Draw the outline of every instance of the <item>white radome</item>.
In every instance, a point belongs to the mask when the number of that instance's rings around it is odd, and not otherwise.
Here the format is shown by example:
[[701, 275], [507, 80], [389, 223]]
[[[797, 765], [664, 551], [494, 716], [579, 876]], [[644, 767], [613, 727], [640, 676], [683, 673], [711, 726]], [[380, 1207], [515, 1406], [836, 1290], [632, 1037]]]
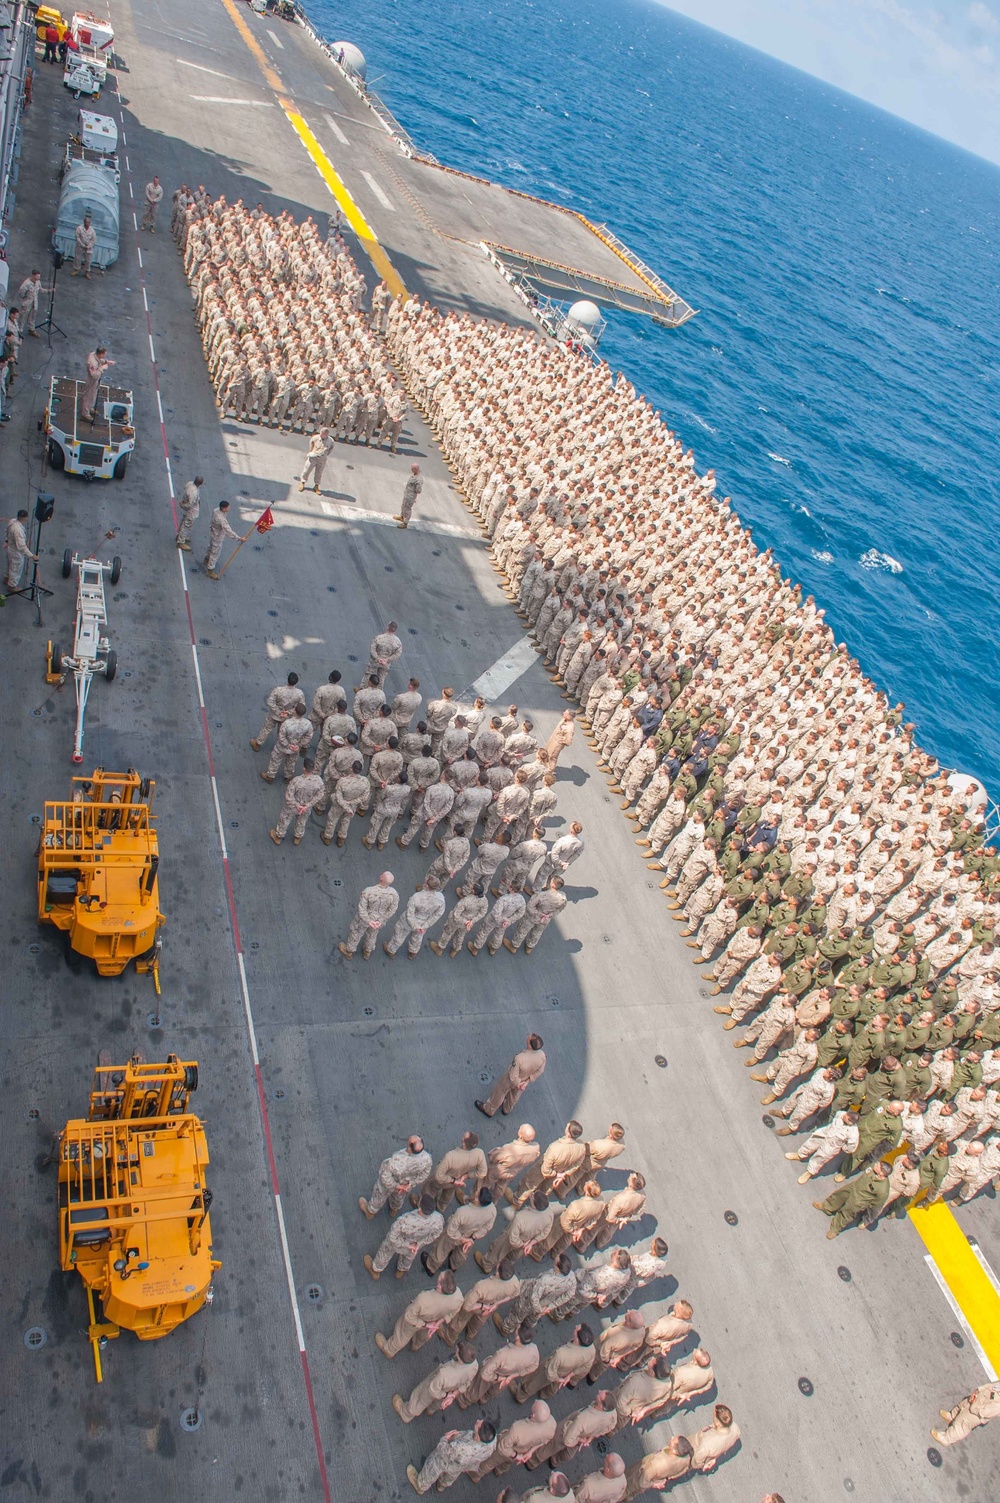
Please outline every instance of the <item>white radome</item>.
[[949, 774], [947, 780], [956, 797], [963, 802], [971, 815], [980, 815], [988, 806], [989, 800], [987, 792], [983, 784], [970, 775], [956, 771]]
[[579, 300], [570, 307], [566, 315], [566, 323], [577, 328], [584, 334], [591, 334], [602, 322], [602, 315], [596, 304], [588, 300]]
[[339, 59], [342, 51], [343, 55], [342, 66], [347, 73], [356, 75], [363, 81], [366, 77], [367, 64], [364, 55], [356, 45], [348, 42], [339, 41], [332, 44], [332, 51], [335, 58]]

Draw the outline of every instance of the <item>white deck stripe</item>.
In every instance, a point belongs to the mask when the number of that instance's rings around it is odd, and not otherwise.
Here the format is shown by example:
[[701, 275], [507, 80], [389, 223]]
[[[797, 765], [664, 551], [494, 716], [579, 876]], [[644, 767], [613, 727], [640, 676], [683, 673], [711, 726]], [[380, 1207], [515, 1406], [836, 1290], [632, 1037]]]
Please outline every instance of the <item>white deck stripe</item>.
[[274, 107], [273, 102], [242, 98], [235, 98], [227, 96], [200, 96], [192, 94], [188, 97], [197, 102], [207, 102], [215, 104], [234, 105], [269, 108]]
[[207, 74], [229, 80], [235, 81], [231, 75], [200, 65], [179, 57], [174, 59], [177, 63]]
[[975, 1351], [989, 1380], [993, 1382], [997, 1381], [997, 1376], [983, 1349], [931, 1255], [926, 1253], [924, 1259], [970, 1345]]
[[324, 119], [327, 125], [333, 134], [340, 143], [345, 146], [350, 146], [349, 139], [341, 129], [329, 115], [324, 115]]
[[470, 685], [474, 692], [488, 701], [494, 701], [525, 673], [530, 665], [538, 660], [535, 648], [528, 638], [524, 637]]
[[280, 50], [284, 50], [283, 43], [272, 29], [267, 29], [267, 34]]
[[366, 171], [362, 171], [361, 175], [365, 180], [373, 193], [386, 209], [394, 211], [395, 207], [382, 188], [372, 175]]
[[969, 1239], [971, 1249], [996, 1293], [1000, 1296], [1000, 1280], [985, 1257], [980, 1246], [975, 1240]]

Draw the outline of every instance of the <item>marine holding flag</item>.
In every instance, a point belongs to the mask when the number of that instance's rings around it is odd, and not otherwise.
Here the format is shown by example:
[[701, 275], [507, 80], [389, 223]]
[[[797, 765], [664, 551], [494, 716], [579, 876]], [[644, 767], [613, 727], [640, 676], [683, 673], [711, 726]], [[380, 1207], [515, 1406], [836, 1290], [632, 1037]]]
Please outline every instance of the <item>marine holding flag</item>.
[[[228, 520], [229, 502], [223, 501], [213, 512], [208, 553], [205, 560], [206, 571], [209, 577], [215, 580], [220, 579], [247, 540], [256, 532], [264, 536], [274, 525], [275, 520], [269, 504], [244, 536], [241, 536], [233, 530]], [[237, 539], [237, 546], [221, 570], [216, 572], [215, 567], [225, 536]]]

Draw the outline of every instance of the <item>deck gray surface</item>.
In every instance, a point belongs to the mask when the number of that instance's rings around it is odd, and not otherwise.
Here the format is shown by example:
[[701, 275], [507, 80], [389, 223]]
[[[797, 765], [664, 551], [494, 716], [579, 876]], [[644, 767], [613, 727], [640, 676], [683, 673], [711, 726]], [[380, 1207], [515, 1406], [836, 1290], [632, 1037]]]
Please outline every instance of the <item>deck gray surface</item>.
[[[906, 1223], [825, 1242], [825, 1226], [760, 1120], [762, 1111], [587, 747], [575, 746], [559, 776], [559, 818], [583, 820], [589, 847], [571, 873], [572, 905], [533, 957], [344, 961], [335, 953], [358, 891], [384, 863], [353, 841], [339, 854], [317, 841], [275, 851], [266, 837], [281, 795], [261, 783], [249, 745], [267, 689], [294, 667], [311, 688], [334, 665], [350, 673], [375, 628], [393, 614], [402, 624], [406, 667], [429, 689], [470, 683], [522, 635], [428, 431], [412, 418], [398, 458], [337, 446], [322, 499], [293, 490], [305, 441], [218, 422], [173, 241], [164, 233], [142, 244], [171, 461], [179, 484], [200, 469], [207, 500], [233, 495], [250, 515], [274, 503], [279, 523], [213, 585], [189, 555], [191, 609], [272, 1140], [332, 1496], [353, 1503], [411, 1496], [403, 1471], [445, 1428], [439, 1416], [402, 1428], [388, 1404], [426, 1369], [429, 1351], [386, 1364], [371, 1344], [426, 1279], [371, 1283], [360, 1262], [382, 1234], [356, 1211], [380, 1156], [415, 1127], [440, 1151], [471, 1124], [490, 1147], [515, 1126], [476, 1119], [471, 1100], [532, 1026], [544, 1032], [551, 1064], [525, 1110], [544, 1141], [576, 1114], [593, 1133], [618, 1116], [630, 1131], [625, 1166], [641, 1168], [678, 1284], [744, 1433], [741, 1454], [679, 1492], [694, 1503], [746, 1503], [777, 1487], [789, 1503], [986, 1501], [1000, 1492], [997, 1435], [982, 1431], [933, 1470], [925, 1456], [935, 1414], [983, 1378], [973, 1351], [950, 1342], [955, 1323]], [[8, 852], [0, 877], [8, 955], [1, 1017], [7, 1171], [1, 1480], [13, 1497], [193, 1500], [322, 1498], [312, 1429], [285, 1274], [233, 941], [160, 442], [134, 241], [126, 234], [118, 266], [88, 285], [60, 276], [57, 316], [70, 338], [25, 342], [13, 420], [0, 435], [0, 472], [10, 506], [30, 504], [41, 481], [37, 420], [51, 372], [75, 372], [98, 337], [118, 361], [115, 375], [135, 388], [138, 446], [126, 482], [100, 486], [49, 476], [58, 507], [45, 535], [46, 629], [19, 600], [2, 615]], [[104, 1388], [94, 1385], [80, 1282], [57, 1272], [53, 1174], [42, 1167], [50, 1130], [84, 1108], [90, 1066], [100, 1048], [199, 1058], [212, 1168], [214, 1242], [223, 1262], [214, 1305], [160, 1344], [140, 1345], [126, 1335], [107, 1352]], [[119, 680], [93, 686], [84, 764], [128, 764], [158, 778], [164, 935], [162, 1033], [146, 1025], [155, 1000], [148, 977], [105, 981], [66, 967], [57, 937], [35, 929], [31, 815], [69, 786], [73, 702], [46, 689], [41, 672], [46, 637], [68, 638], [75, 596], [56, 568], [64, 546], [87, 549], [113, 523], [126, 572], [108, 600]], [[191, 94], [268, 98], [255, 65], [220, 6], [114, 3], [129, 158], [137, 189], [157, 170], [169, 194], [181, 178], [302, 214], [328, 211], [328, 194], [278, 109], [208, 105]], [[56, 197], [53, 171], [77, 106], [41, 67], [26, 134], [21, 201], [11, 252], [14, 277], [42, 260]], [[249, 18], [306, 113], [328, 80], [304, 33]], [[421, 233], [400, 204], [385, 242], [406, 277], [420, 259], [428, 288], [448, 282], [448, 260], [415, 248]], [[507, 694], [548, 729], [563, 703], [537, 664]], [[400, 540], [390, 522], [412, 454], [426, 470], [419, 525]], [[709, 1421], [707, 1406], [621, 1443], [625, 1457]], [[996, 1266], [996, 1203], [986, 1198], [960, 1215]], [[333, 160], [360, 201], [348, 100], [331, 93], [353, 145]], [[427, 858], [390, 847], [400, 890], [407, 897]], [[179, 1429], [180, 1410], [196, 1402], [205, 1419], [195, 1436]], [[493, 1483], [455, 1488], [456, 1503], [495, 1496]], [[24, 1350], [22, 1332], [37, 1323], [49, 1333], [41, 1352]], [[183, 71], [166, 49], [237, 82]]]

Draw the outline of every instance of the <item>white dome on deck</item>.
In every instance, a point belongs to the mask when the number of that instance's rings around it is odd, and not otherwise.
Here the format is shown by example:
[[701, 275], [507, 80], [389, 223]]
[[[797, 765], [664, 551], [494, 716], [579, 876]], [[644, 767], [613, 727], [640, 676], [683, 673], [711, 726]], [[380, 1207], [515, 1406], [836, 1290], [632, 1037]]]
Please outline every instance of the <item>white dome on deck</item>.
[[579, 300], [570, 307], [566, 315], [566, 323], [577, 327], [583, 332], [592, 333], [603, 320], [599, 308], [590, 300]]
[[349, 73], [353, 73], [365, 81], [367, 65], [365, 57], [359, 48], [352, 43], [340, 41], [332, 44], [332, 50], [335, 58], [341, 61], [341, 54], [344, 54], [340, 65]]

